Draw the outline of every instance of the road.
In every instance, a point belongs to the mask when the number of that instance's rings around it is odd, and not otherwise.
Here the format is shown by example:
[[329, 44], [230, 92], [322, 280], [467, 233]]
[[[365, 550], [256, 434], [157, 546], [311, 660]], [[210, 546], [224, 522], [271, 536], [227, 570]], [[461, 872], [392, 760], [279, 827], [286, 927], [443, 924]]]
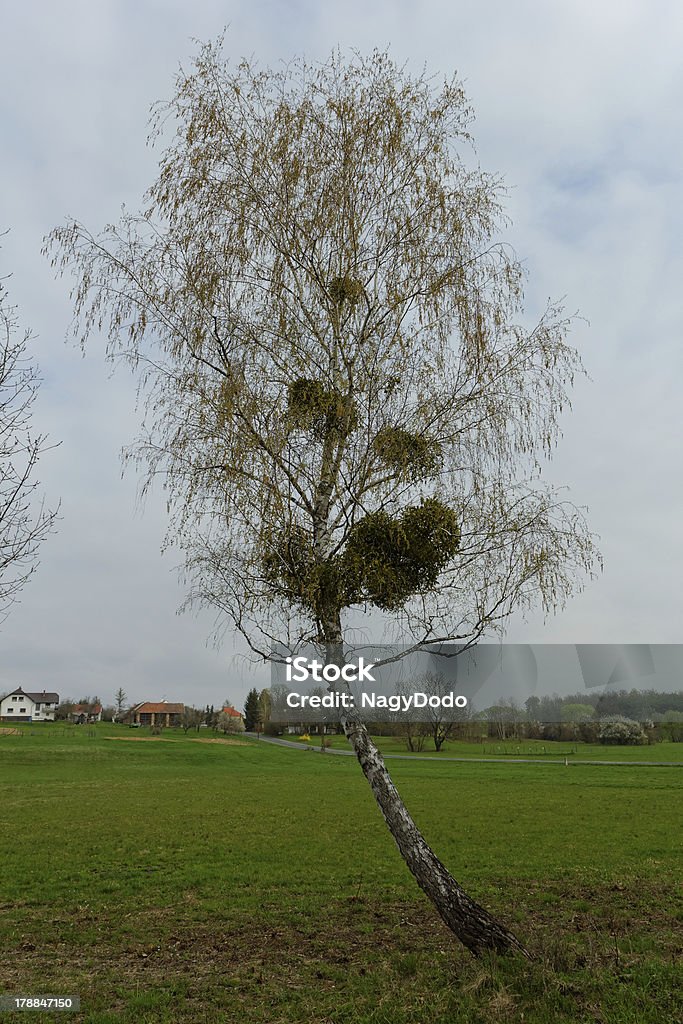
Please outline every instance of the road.
[[[384, 759], [393, 759], [464, 763], [527, 764], [552, 764], [566, 766], [576, 765], [650, 767], [672, 767], [683, 768], [683, 762], [633, 761], [599, 760], [531, 758], [526, 759], [507, 757], [488, 758], [484, 757], [454, 757], [437, 755], [393, 754], [383, 754]], [[309, 744], [261, 735], [259, 741], [266, 742], [294, 749], [320, 752], [320, 745]], [[327, 748], [325, 754], [355, 757], [354, 750]], [[246, 733], [252, 738], [256, 738], [256, 733]]]

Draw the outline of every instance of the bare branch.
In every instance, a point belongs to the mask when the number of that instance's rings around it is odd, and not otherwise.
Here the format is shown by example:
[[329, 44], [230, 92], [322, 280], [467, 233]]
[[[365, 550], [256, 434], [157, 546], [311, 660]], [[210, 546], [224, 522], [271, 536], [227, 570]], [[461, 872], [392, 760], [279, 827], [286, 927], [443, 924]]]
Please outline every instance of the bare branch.
[[0, 280], [0, 620], [4, 618], [37, 567], [38, 551], [43, 540], [53, 528], [59, 510], [49, 511], [38, 495], [37, 466], [41, 455], [51, 447], [44, 436], [31, 431], [31, 413], [40, 381], [37, 370], [26, 355], [31, 336], [28, 330], [22, 333], [18, 325], [14, 308], [10, 306], [4, 285]]

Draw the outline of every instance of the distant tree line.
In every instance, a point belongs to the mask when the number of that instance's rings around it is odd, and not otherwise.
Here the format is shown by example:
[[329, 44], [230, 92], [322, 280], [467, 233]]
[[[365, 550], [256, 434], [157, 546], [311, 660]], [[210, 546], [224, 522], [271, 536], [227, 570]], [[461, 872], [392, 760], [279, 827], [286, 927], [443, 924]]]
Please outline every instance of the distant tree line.
[[527, 717], [543, 723], [559, 722], [565, 720], [567, 707], [573, 705], [592, 708], [596, 717], [608, 715], [621, 715], [640, 721], [651, 720], [655, 722], [663, 721], [670, 712], [683, 713], [683, 689], [676, 692], [631, 689], [630, 691], [622, 690], [597, 693], [584, 692], [561, 697], [557, 695], [542, 697], [530, 697], [525, 703]]
[[[370, 734], [401, 737], [409, 751], [420, 752], [428, 745], [439, 752], [448, 740], [467, 740], [471, 742], [539, 740], [627, 745], [668, 741], [683, 742], [683, 692], [623, 690], [605, 693], [558, 695], [540, 697], [532, 696], [522, 705], [509, 698], [480, 711], [469, 708], [451, 712], [431, 708], [427, 721], [407, 720], [404, 713], [392, 715], [382, 711], [382, 718], [367, 721]], [[421, 688], [427, 692], [438, 693], [444, 684], [437, 675], [422, 681]], [[310, 733], [323, 731], [323, 723], [309, 717], [297, 723], [303, 730]], [[261, 727], [266, 733], [279, 734], [286, 727], [267, 718]], [[255, 690], [248, 699], [249, 709], [253, 710]]]
[[[515, 742], [524, 740], [573, 741], [621, 745], [666, 741], [683, 742], [683, 691], [622, 690], [605, 693], [582, 693], [528, 698], [522, 705], [510, 698], [480, 711], [464, 709], [448, 713], [441, 710], [431, 710], [428, 721], [405, 720], [405, 715], [387, 715], [367, 723], [371, 734], [401, 737], [409, 751], [419, 752], [428, 747], [440, 751], [448, 740]], [[241, 718], [210, 705], [200, 708], [186, 706], [180, 722], [184, 732], [209, 728], [215, 733], [232, 734], [243, 731], [279, 735], [286, 727], [272, 715], [272, 690], [252, 688], [247, 695]], [[86, 696], [77, 701], [63, 700], [57, 709], [56, 719], [67, 720], [77, 703], [91, 709], [101, 702], [98, 696]], [[312, 734], [343, 731], [341, 725], [334, 726], [309, 716], [298, 723], [301, 729]], [[121, 717], [127, 695], [120, 689], [116, 695], [116, 705], [103, 707], [102, 719], [107, 722]], [[423, 680], [422, 688], [435, 693], [443, 687], [440, 677]], [[227, 697], [222, 708], [233, 708], [232, 702]]]

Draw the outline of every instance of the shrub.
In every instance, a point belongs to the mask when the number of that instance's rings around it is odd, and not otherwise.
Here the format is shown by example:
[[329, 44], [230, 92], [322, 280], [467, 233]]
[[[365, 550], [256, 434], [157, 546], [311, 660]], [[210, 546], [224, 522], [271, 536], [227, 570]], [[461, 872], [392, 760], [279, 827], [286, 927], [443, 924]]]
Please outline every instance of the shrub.
[[560, 733], [561, 723], [557, 722], [547, 722], [542, 724], [541, 728], [542, 732], [542, 737], [544, 740], [555, 741], [560, 741]]
[[598, 742], [600, 733], [600, 723], [597, 721], [587, 721], [579, 724], [579, 735], [581, 740], [586, 743], [594, 743]]
[[683, 742], [683, 722], [669, 721], [664, 721], [657, 724], [657, 735], [660, 740], [674, 742]]
[[630, 745], [641, 744], [647, 742], [647, 737], [641, 725], [637, 721], [617, 715], [602, 717], [599, 721], [599, 740], [601, 744]]

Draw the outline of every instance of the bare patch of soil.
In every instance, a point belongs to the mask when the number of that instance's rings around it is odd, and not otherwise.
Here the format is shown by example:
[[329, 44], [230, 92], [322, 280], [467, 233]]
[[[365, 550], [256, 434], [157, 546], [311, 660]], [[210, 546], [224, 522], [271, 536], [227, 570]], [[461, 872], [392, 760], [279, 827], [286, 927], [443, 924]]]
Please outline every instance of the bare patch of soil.
[[247, 746], [248, 744], [241, 740], [226, 738], [192, 738], [194, 742], [218, 744], [225, 744], [232, 745]]
[[[143, 737], [137, 736], [129, 737], [108, 736], [103, 738], [109, 740], [127, 742], [175, 742], [177, 740], [159, 736]], [[225, 738], [205, 738], [183, 737], [193, 742], [230, 745], [247, 746], [248, 744], [241, 740]]]

